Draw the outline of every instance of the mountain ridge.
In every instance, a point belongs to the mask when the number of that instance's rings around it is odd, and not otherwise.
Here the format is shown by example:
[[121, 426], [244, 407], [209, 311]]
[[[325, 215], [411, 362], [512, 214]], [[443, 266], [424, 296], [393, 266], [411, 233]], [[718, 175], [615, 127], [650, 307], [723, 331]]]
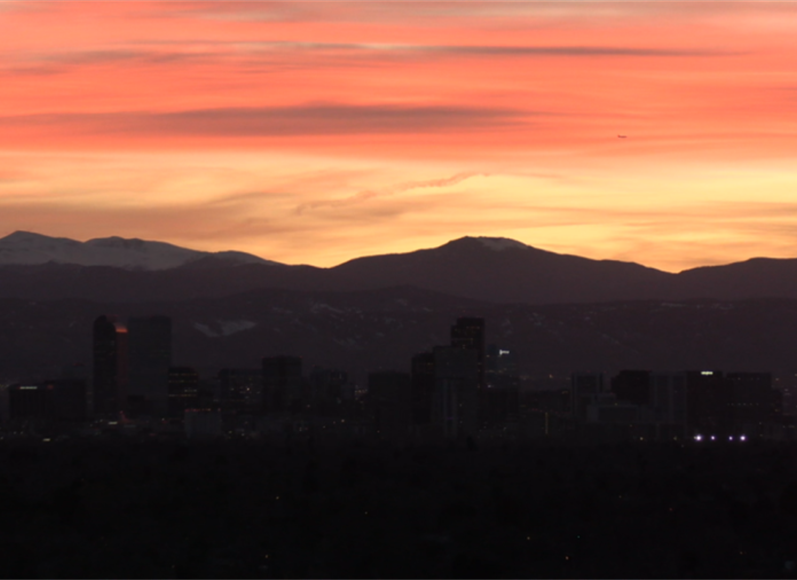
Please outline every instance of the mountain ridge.
[[37, 265], [51, 263], [71, 264], [85, 266], [108, 266], [131, 270], [165, 270], [180, 267], [205, 258], [213, 258], [234, 263], [252, 263], [273, 264], [277, 263], [247, 253], [234, 251], [206, 252], [181, 247], [170, 243], [115, 236], [103, 238], [95, 238], [82, 242], [68, 238], [52, 237], [37, 233], [18, 230], [0, 239], [0, 265]]
[[[12, 240], [35, 247], [54, 243], [67, 257], [69, 247], [77, 251], [98, 246], [122, 247], [129, 255], [142, 249], [145, 257], [168, 251], [176, 267], [145, 268], [44, 262], [32, 264], [4, 263], [0, 254], [0, 297], [19, 297], [41, 300], [73, 298], [120, 302], [165, 301], [226, 296], [266, 288], [300, 291], [358, 291], [400, 286], [412, 286], [449, 295], [495, 303], [556, 304], [646, 300], [797, 298], [797, 259], [754, 258], [733, 264], [695, 268], [675, 274], [631, 262], [593, 259], [534, 248], [511, 239], [466, 236], [431, 249], [356, 258], [330, 268], [282, 264], [235, 252], [199, 252], [163, 243], [114, 237], [82, 242], [23, 233], [12, 234]], [[8, 237], [0, 240], [0, 249]]]

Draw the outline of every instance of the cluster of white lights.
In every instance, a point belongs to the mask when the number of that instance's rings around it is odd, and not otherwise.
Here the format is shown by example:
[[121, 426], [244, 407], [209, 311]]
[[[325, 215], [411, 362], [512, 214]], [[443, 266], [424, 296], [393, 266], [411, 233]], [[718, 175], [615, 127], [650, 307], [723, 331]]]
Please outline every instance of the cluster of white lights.
[[[699, 442], [703, 440], [703, 435], [699, 434], [698, 434], [694, 436], [694, 440]], [[746, 435], [739, 435], [738, 440], [743, 442], [746, 441]], [[711, 434], [710, 438], [711, 442], [716, 440], [716, 436]], [[729, 436], [728, 439], [730, 441], [734, 441], [734, 436]]]

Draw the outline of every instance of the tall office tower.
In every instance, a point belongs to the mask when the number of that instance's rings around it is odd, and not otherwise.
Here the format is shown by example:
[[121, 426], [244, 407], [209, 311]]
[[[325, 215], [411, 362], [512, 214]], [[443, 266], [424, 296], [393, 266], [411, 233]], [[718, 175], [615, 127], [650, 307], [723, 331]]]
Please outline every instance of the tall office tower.
[[172, 364], [172, 320], [166, 316], [152, 316], [148, 317], [131, 317], [128, 322], [130, 378], [129, 385], [129, 395], [140, 403], [144, 409], [159, 416], [166, 416], [168, 409], [168, 376], [169, 368]]
[[573, 417], [578, 421], [585, 422], [587, 418], [587, 408], [589, 404], [604, 392], [604, 377], [603, 373], [580, 372], [571, 374], [571, 386], [570, 397]]
[[199, 373], [194, 369], [190, 367], [170, 367], [168, 370], [168, 415], [172, 417], [182, 417], [187, 409], [191, 409], [198, 408], [200, 404], [199, 383]]
[[302, 399], [303, 380], [302, 375], [302, 358], [293, 356], [276, 356], [272, 357], [266, 357], [262, 360], [263, 370], [263, 410], [268, 413], [282, 413], [290, 411], [296, 411]]
[[93, 324], [93, 366], [92, 389], [89, 399], [91, 408], [94, 414], [105, 415], [117, 413], [123, 409], [128, 385], [128, 331], [114, 316], [104, 315], [97, 318]]
[[687, 389], [687, 418], [689, 435], [718, 436], [723, 437], [729, 434], [732, 430], [731, 404], [732, 400], [732, 387], [721, 371], [703, 370], [703, 371], [686, 371]]
[[653, 417], [658, 433], [657, 439], [670, 440], [675, 438], [682, 439], [687, 436], [686, 430], [687, 424], [687, 387], [686, 374], [682, 372], [655, 372], [650, 374], [650, 405]]
[[651, 371], [645, 370], [621, 370], [616, 376], [611, 379], [611, 390], [616, 396], [618, 401], [626, 401], [638, 405], [648, 405], [650, 402], [650, 383]]
[[408, 436], [411, 419], [411, 377], [409, 373], [393, 371], [381, 371], [368, 374], [368, 383], [367, 406], [373, 417], [378, 437], [390, 441], [400, 441]]
[[485, 321], [483, 318], [461, 317], [457, 319], [456, 324], [451, 327], [451, 346], [459, 348], [472, 349], [477, 353], [478, 377], [478, 388], [484, 388], [485, 384]]
[[434, 348], [434, 360], [435, 382], [432, 411], [432, 423], [439, 427], [438, 432], [448, 439], [458, 439], [475, 434], [479, 426], [478, 396], [479, 392], [479, 365], [478, 350], [471, 348], [449, 347], [439, 346]]
[[496, 426], [517, 420], [520, 410], [520, 379], [517, 373], [517, 368], [514, 353], [492, 344], [487, 347], [485, 380], [486, 384], [479, 401], [482, 423], [491, 426]]
[[331, 402], [336, 402], [342, 399], [345, 385], [348, 383], [348, 373], [345, 371], [320, 367], [316, 366], [311, 370], [309, 378], [312, 393], [311, 398], [316, 402], [326, 401]]
[[486, 373], [493, 373], [517, 375], [517, 361], [515, 352], [498, 346], [499, 345], [491, 344], [486, 348], [486, 360], [485, 365]]
[[779, 420], [782, 416], [783, 396], [781, 391], [773, 388], [773, 378], [771, 373], [745, 372], [735, 372], [726, 374], [732, 392], [731, 399], [731, 414], [734, 431], [751, 435], [759, 435], [763, 434], [764, 425]]
[[435, 356], [433, 352], [418, 353], [412, 357], [411, 368], [411, 421], [414, 426], [429, 425], [431, 421], [433, 396], [435, 384]]
[[220, 371], [218, 377], [220, 385], [220, 397], [222, 408], [226, 411], [231, 411], [248, 414], [261, 413], [263, 406], [263, 369], [245, 369], [225, 368]]

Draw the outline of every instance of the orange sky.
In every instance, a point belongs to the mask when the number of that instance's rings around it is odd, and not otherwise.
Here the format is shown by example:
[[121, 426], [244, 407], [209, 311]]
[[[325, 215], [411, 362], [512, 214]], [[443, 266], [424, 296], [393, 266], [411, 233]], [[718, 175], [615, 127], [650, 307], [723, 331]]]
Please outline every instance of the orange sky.
[[733, 2], [342, 2], [0, 2], [0, 237], [19, 229], [80, 239], [113, 235], [161, 240], [198, 249], [247, 251], [278, 261], [329, 266], [357, 256], [432, 247], [464, 235], [504, 236], [557, 252], [633, 261], [671, 271], [762, 256], [797, 257], [797, 3]]

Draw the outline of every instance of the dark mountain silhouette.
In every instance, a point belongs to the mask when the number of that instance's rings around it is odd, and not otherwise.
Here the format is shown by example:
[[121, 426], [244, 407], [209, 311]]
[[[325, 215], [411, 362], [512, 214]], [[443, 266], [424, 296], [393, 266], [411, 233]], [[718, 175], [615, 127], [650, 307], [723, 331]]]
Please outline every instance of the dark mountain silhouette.
[[70, 298], [123, 302], [133, 302], [229, 296], [257, 289], [344, 291], [368, 290], [406, 285], [471, 299], [501, 303], [555, 304], [643, 300], [678, 300], [708, 298], [731, 300], [770, 297], [797, 298], [797, 259], [758, 259], [722, 266], [704, 267], [673, 274], [632, 263], [608, 260], [596, 260], [544, 251], [507, 239], [464, 237], [437, 248], [405, 253], [358, 258], [332, 268], [278, 264], [244, 263], [225, 253], [204, 256], [176, 268], [146, 271], [104, 266], [85, 266], [54, 262], [32, 265], [19, 264], [0, 266], [0, 297], [16, 297], [43, 300]]

